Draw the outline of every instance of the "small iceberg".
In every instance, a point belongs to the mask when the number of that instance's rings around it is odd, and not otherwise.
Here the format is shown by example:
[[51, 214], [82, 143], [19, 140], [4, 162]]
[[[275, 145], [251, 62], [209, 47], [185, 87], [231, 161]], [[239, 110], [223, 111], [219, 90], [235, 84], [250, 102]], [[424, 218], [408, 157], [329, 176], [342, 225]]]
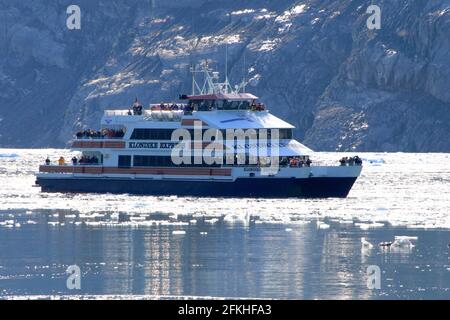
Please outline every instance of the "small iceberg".
[[395, 236], [395, 238], [393, 239], [398, 240], [404, 240], [417, 241], [418, 239], [418, 237], [416, 236]]
[[320, 229], [329, 229], [330, 227], [330, 225], [320, 221], [317, 221], [317, 228]]
[[384, 164], [386, 163], [384, 159], [382, 158], [362, 158], [362, 160], [370, 164], [375, 165], [379, 165]]
[[354, 225], [362, 230], [368, 230], [368, 229], [384, 227], [384, 223], [379, 223], [373, 222], [375, 223], [355, 223]]
[[362, 237], [361, 240], [361, 245], [363, 249], [372, 249], [373, 247], [373, 245], [369, 242], [367, 241], [365, 237]]
[[412, 248], [416, 246], [414, 245], [413, 245], [410, 239], [405, 238], [401, 237], [403, 238], [397, 239], [392, 243], [393, 248], [394, 247], [405, 248]]
[[250, 220], [250, 215], [247, 213], [233, 213], [225, 215], [223, 221], [228, 224], [239, 224], [248, 225]]
[[171, 233], [174, 235], [185, 235], [186, 233], [186, 231], [182, 230], [175, 230]]

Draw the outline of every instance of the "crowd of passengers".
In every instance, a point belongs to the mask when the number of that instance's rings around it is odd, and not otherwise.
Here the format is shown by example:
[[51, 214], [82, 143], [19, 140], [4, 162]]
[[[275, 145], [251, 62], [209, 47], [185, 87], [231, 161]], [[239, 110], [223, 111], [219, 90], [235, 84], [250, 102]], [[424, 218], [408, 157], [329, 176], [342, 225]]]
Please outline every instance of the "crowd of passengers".
[[91, 156], [83, 156], [79, 159], [78, 159], [75, 157], [72, 158], [72, 161], [73, 165], [82, 164], [92, 164], [94, 165], [99, 164], [99, 160], [98, 157], [94, 156], [90, 157]]
[[281, 157], [280, 164], [281, 166], [298, 167], [310, 167], [312, 163], [312, 162], [309, 158], [291, 157], [283, 157], [282, 159]]
[[344, 157], [339, 160], [341, 166], [355, 166], [353, 165], [361, 166], [362, 164], [362, 159], [357, 156], [353, 156], [355, 157]]
[[123, 138], [125, 131], [126, 130], [122, 129], [116, 130], [112, 129], [105, 128], [100, 131], [92, 130], [91, 129], [80, 131], [76, 133], [76, 138], [79, 139], [93, 139], [114, 138]]
[[[100, 163], [99, 158], [95, 156], [89, 157], [91, 156], [82, 156], [79, 160], [78, 158], [74, 156], [71, 160], [73, 165], [81, 164], [96, 165]], [[65, 158], [61, 156], [58, 160], [58, 165], [62, 166], [66, 165], [66, 163]], [[48, 156], [45, 161], [46, 165], [50, 165], [51, 163], [51, 161]]]
[[[151, 106], [150, 111], [183, 111], [186, 113], [190, 113], [195, 110], [200, 111], [210, 111], [216, 108], [210, 104], [204, 103], [199, 106], [195, 106], [195, 104], [191, 103], [187, 105], [179, 105], [175, 103], [170, 104], [164, 103], [159, 104]], [[126, 114], [131, 115], [143, 115], [143, 107], [137, 99], [136, 101]], [[264, 111], [266, 108], [264, 104], [253, 101], [249, 108], [253, 111]]]

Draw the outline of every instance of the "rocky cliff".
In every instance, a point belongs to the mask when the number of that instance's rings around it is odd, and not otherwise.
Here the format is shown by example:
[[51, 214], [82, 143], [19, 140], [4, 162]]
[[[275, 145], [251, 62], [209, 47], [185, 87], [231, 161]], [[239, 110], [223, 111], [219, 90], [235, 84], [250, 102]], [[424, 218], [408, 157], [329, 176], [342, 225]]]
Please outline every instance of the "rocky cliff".
[[[312, 148], [318, 150], [405, 151], [450, 151], [450, 0], [395, 0], [364, 1], [360, 0], [276, 0], [127, 0], [79, 0], [75, 3], [81, 7], [81, 30], [68, 30], [66, 8], [75, 1], [0, 0], [0, 147], [64, 146], [74, 131], [84, 127], [97, 127], [103, 110], [128, 106], [137, 96], [145, 103], [173, 100], [180, 93], [190, 92], [189, 66], [207, 57], [220, 72], [225, 69], [225, 47], [228, 48], [228, 72], [232, 81], [239, 82], [244, 77], [250, 80], [249, 90], [262, 98], [273, 113], [287, 119], [297, 126], [296, 136]], [[377, 4], [381, 9], [381, 30], [368, 30], [366, 23], [369, 16], [366, 11], [370, 4]]]

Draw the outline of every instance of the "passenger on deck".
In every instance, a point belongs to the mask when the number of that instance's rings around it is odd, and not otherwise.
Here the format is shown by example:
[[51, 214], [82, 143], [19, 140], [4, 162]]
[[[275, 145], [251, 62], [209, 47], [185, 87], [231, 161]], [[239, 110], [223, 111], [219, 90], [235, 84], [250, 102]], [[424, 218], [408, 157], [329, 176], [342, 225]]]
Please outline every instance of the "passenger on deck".
[[348, 161], [349, 166], [354, 166], [355, 162], [355, 159], [353, 158], [349, 158]]
[[306, 166], [309, 167], [311, 166], [312, 162], [309, 158], [308, 158], [306, 162]]
[[65, 161], [64, 157], [61, 156], [58, 161], [58, 162], [60, 166], [64, 166], [65, 165]]
[[282, 157], [280, 161], [280, 165], [283, 166], [287, 166], [288, 164], [288, 159], [286, 157]]
[[133, 110], [133, 114], [136, 115], [142, 115], [143, 107], [140, 103], [138, 99], [136, 97], [136, 99], [132, 107]]
[[346, 166], [346, 157], [345, 159], [344, 157], [339, 160], [341, 166]]
[[127, 114], [131, 116], [132, 114], [131, 110], [129, 108]]
[[360, 166], [362, 165], [362, 159], [357, 156], [356, 156], [353, 158], [354, 160], [355, 165]]
[[72, 158], [72, 162], [74, 166], [77, 165], [78, 160], [75, 156]]
[[51, 162], [48, 156], [45, 161], [46, 165], [50, 165]]
[[297, 167], [298, 163], [298, 160], [296, 158], [292, 158], [289, 163], [290, 167]]

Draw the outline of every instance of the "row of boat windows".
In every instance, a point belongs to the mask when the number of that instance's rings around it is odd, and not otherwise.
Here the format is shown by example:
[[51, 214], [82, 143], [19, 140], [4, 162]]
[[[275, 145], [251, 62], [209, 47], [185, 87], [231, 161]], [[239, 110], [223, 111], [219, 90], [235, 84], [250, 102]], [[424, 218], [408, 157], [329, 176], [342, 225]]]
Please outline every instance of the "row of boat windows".
[[[174, 130], [172, 129], [134, 129], [130, 139], [133, 140], [171, 140], [172, 134]], [[292, 139], [292, 129], [279, 129], [279, 139]], [[272, 133], [270, 129], [267, 129], [264, 138], [266, 135], [269, 140]], [[194, 129], [187, 129], [189, 132], [191, 137], [194, 138]], [[223, 139], [226, 139], [226, 130], [222, 129], [221, 131]], [[202, 135], [203, 136], [207, 129], [202, 129]], [[261, 134], [260, 130], [256, 130], [258, 134]]]
[[[202, 157], [199, 157], [198, 162], [202, 162], [198, 164], [192, 156], [190, 163], [185, 163], [178, 165], [173, 163], [171, 156], [147, 156], [137, 155], [133, 156], [124, 155], [120, 155], [118, 161], [118, 167], [124, 168], [135, 167], [181, 167], [186, 166], [193, 167], [191, 166], [210, 167], [217, 167], [222, 164], [208, 164], [204, 162]], [[245, 160], [246, 165], [251, 164], [248, 156]], [[238, 163], [237, 157], [234, 162], [234, 165], [241, 164], [243, 165], [244, 163]], [[223, 161], [224, 165], [226, 162], [226, 158]]]
[[251, 109], [252, 103], [249, 101], [240, 101], [218, 100], [194, 100], [196, 101], [191, 101], [190, 105], [194, 110], [205, 111], [218, 109], [219, 110], [246, 110]]

